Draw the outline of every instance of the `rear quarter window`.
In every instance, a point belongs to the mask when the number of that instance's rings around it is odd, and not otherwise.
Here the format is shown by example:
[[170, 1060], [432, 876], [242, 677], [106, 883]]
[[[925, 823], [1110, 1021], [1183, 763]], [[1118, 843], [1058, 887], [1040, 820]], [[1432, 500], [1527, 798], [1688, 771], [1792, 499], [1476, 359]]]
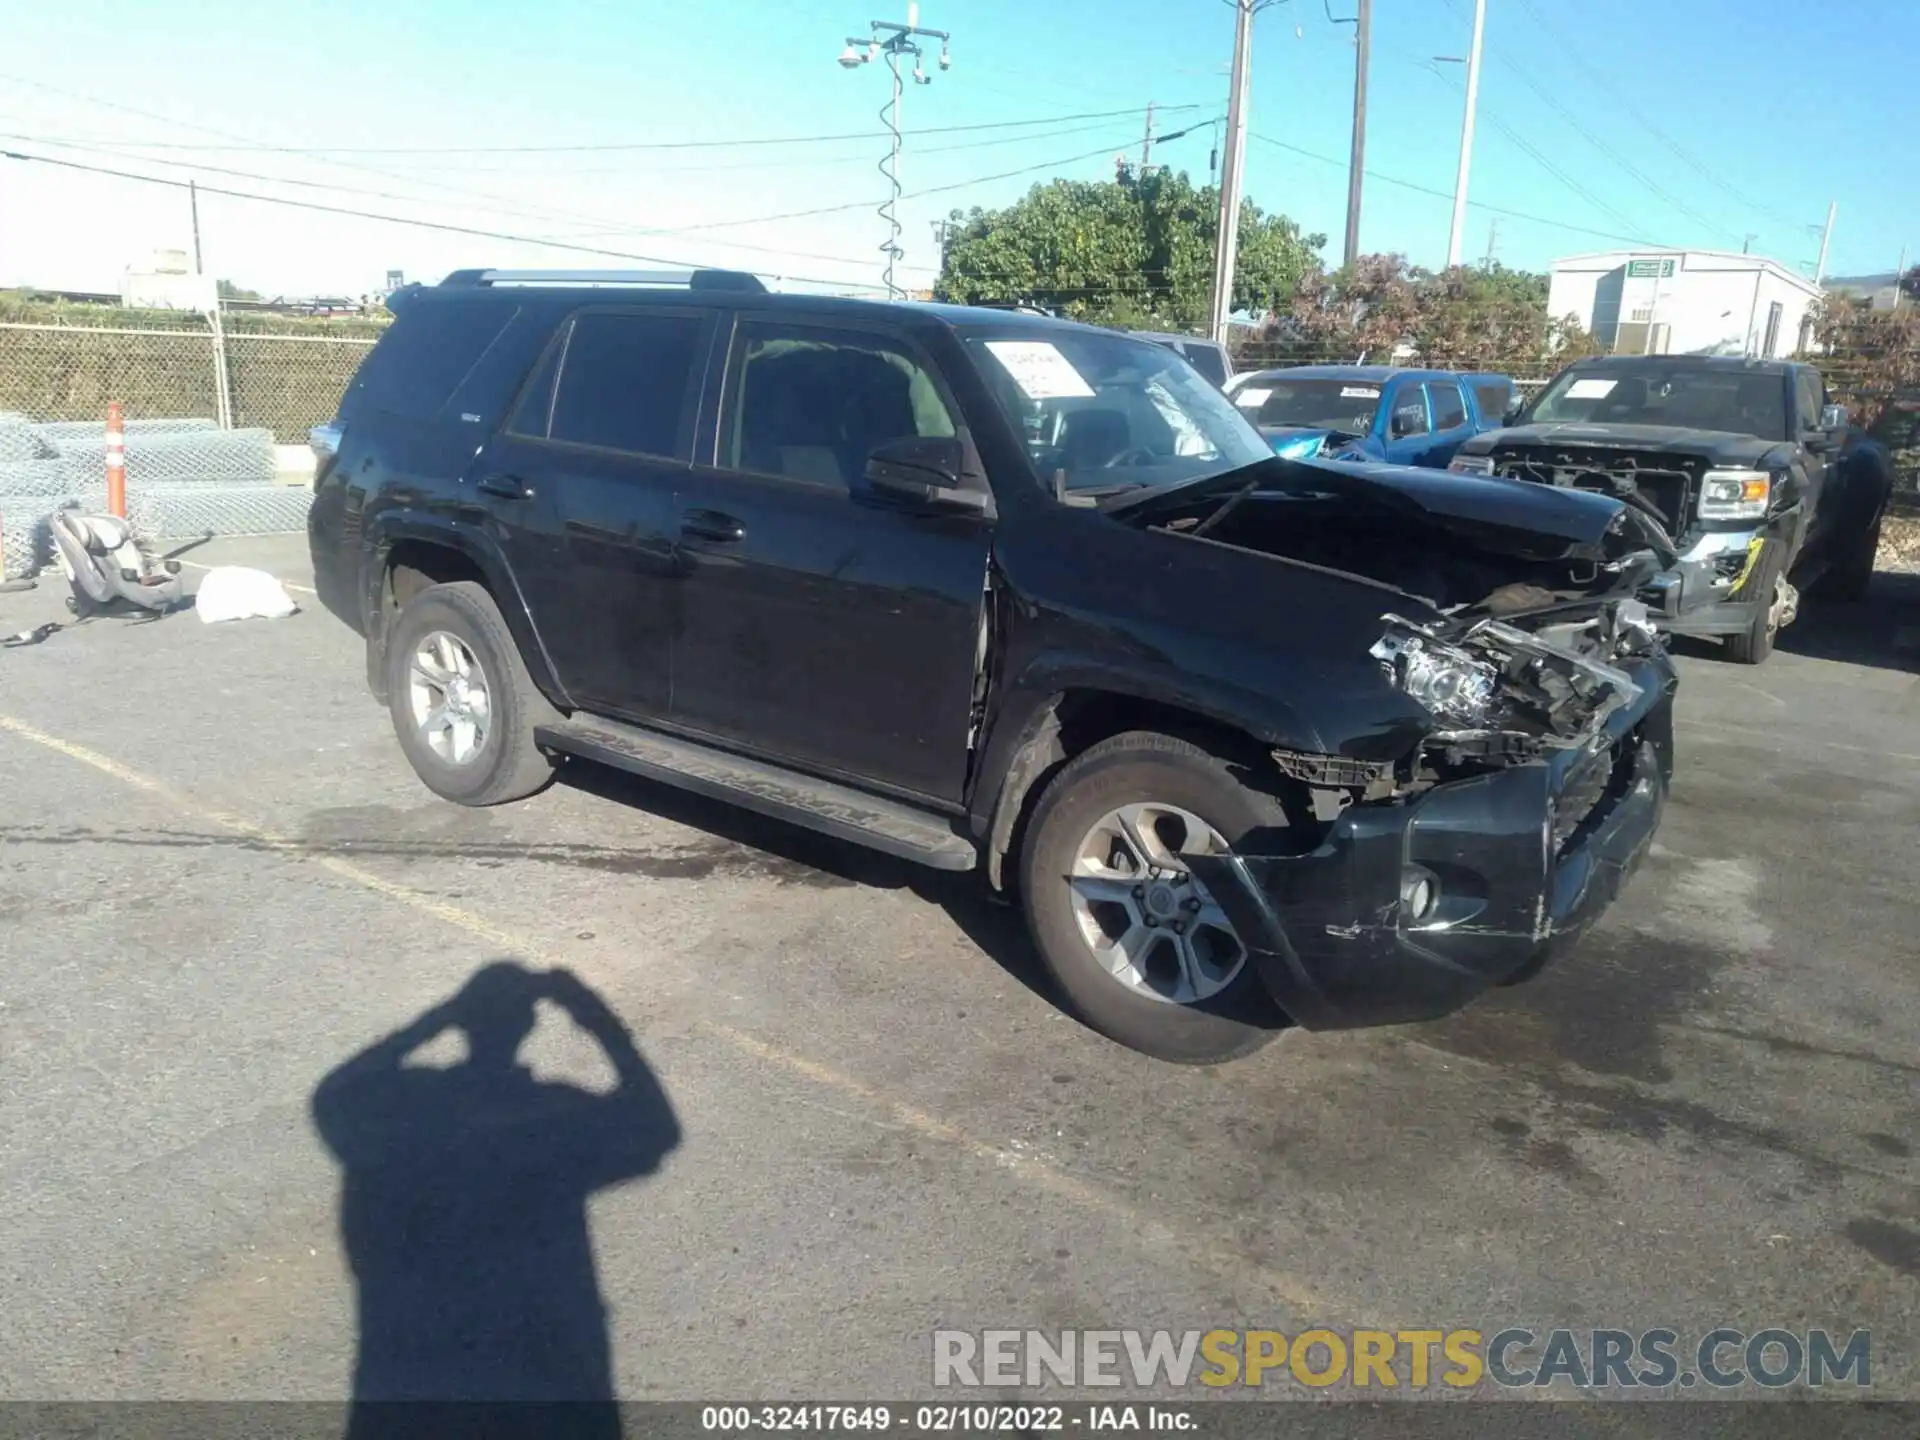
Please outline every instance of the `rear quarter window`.
[[1512, 401], [1512, 387], [1503, 382], [1477, 382], [1472, 387], [1481, 422], [1491, 425], [1499, 425]]
[[1186, 346], [1186, 357], [1196, 370], [1216, 385], [1224, 385], [1228, 377], [1223, 353], [1213, 345], [1195, 344]]
[[360, 368], [342, 403], [341, 414], [345, 419], [362, 406], [405, 418], [425, 420], [435, 416], [517, 315], [518, 307], [500, 304], [426, 303], [417, 303], [399, 315]]

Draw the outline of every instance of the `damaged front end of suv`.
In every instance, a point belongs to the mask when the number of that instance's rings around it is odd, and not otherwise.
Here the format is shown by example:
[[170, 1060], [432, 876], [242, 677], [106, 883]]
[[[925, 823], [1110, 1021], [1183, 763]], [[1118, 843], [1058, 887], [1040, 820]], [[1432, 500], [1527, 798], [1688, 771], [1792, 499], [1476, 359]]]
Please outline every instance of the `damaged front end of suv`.
[[1430, 480], [1393, 467], [1280, 465], [1201, 511], [1164, 508], [1158, 527], [1365, 577], [1383, 588], [1371, 658], [1380, 684], [1416, 703], [1425, 721], [1386, 757], [1329, 739], [1326, 754], [1274, 748], [1272, 763], [1310, 799], [1314, 820], [1296, 853], [1195, 858], [1195, 869], [1246, 937], [1269, 990], [1293, 1022], [1315, 1030], [1435, 1018], [1491, 987], [1530, 977], [1605, 911], [1647, 850], [1662, 814], [1673, 764], [1672, 701], [1676, 681], [1661, 638], [1634, 589], [1673, 560], [1663, 534], [1615, 502], [1493, 482]]

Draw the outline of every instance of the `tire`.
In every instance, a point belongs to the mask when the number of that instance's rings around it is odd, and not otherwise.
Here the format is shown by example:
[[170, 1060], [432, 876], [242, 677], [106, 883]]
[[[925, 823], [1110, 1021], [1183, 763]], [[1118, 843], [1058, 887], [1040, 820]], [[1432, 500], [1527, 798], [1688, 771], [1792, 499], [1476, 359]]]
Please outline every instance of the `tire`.
[[1851, 539], [1820, 586], [1820, 597], [1845, 603], [1856, 603], [1866, 598], [1875, 569], [1883, 522], [1877, 517], [1868, 529]]
[[[1252, 1053], [1271, 1041], [1288, 1022], [1266, 993], [1242, 942], [1238, 967], [1215, 992], [1184, 1002], [1158, 997], [1116, 976], [1098, 957], [1087, 930], [1088, 910], [1068, 882], [1095, 827], [1122, 806], [1177, 807], [1212, 828], [1216, 838], [1236, 850], [1289, 824], [1279, 799], [1242, 786], [1223, 758], [1186, 741], [1155, 732], [1137, 731], [1115, 736], [1089, 748], [1064, 766], [1042, 793], [1028, 822], [1020, 860], [1021, 893], [1033, 942], [1074, 1015], [1107, 1037], [1157, 1059], [1189, 1065], [1213, 1065]], [[1186, 920], [1194, 932], [1183, 950], [1162, 931], [1150, 942], [1163, 966], [1168, 943], [1176, 958], [1196, 952], [1205, 921]], [[1146, 910], [1143, 903], [1100, 906], [1131, 936]], [[1207, 931], [1207, 949], [1220, 938], [1217, 931]]]
[[[478, 583], [463, 581], [431, 586], [418, 592], [403, 607], [390, 633], [385, 660], [390, 713], [401, 748], [421, 781], [438, 796], [465, 806], [484, 807], [528, 797], [551, 783], [556, 762], [536, 746], [534, 727], [560, 718], [531, 680], [516, 645], [491, 595]], [[436, 635], [458, 643], [479, 675], [482, 701], [474, 699], [472, 679], [463, 676], [463, 714], [484, 715], [484, 724], [473, 725], [470, 732], [441, 730], [442, 740], [469, 733], [475, 737], [467, 754], [442, 754], [416, 712], [423, 698], [416, 685], [415, 659], [423, 644]], [[434, 693], [428, 680], [426, 699], [431, 706]]]
[[1769, 597], [1764, 608], [1760, 609], [1746, 631], [1727, 636], [1723, 645], [1726, 657], [1736, 664], [1757, 665], [1765, 661], [1773, 651], [1777, 635], [1775, 598], [1777, 591], [1785, 548], [1776, 542], [1768, 546], [1768, 553], [1763, 555], [1759, 572], [1750, 583], [1758, 593]]

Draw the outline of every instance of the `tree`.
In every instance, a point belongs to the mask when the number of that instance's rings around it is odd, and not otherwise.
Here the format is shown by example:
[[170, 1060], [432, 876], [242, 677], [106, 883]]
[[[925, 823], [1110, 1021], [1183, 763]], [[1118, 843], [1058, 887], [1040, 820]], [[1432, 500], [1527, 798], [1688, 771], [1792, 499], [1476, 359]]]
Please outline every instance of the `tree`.
[[1410, 266], [1403, 255], [1362, 256], [1353, 266], [1329, 273], [1315, 270], [1304, 277], [1287, 312], [1273, 318], [1243, 358], [1250, 363], [1297, 363], [1319, 361], [1409, 362], [1447, 368], [1480, 368], [1518, 373], [1553, 367], [1598, 348], [1586, 331], [1570, 317], [1556, 319], [1548, 315], [1546, 277], [1498, 266], [1430, 271]]
[[1823, 374], [1831, 388], [1850, 406], [1855, 423], [1870, 429], [1897, 393], [1920, 389], [1920, 312], [1906, 307], [1896, 311], [1875, 310], [1864, 300], [1830, 291], [1814, 310], [1810, 336]]
[[264, 298], [262, 293], [239, 287], [229, 280], [222, 279], [217, 281], [217, 292], [220, 299], [247, 302], [261, 302]]
[[1920, 301], [1920, 264], [1916, 264], [1897, 278], [1897, 286], [1902, 295], [1911, 300]]
[[[1125, 171], [1116, 182], [1056, 181], [1035, 187], [1021, 200], [1003, 210], [954, 212], [936, 297], [957, 303], [1033, 304], [1077, 319], [1142, 328], [1192, 329], [1208, 319], [1218, 207], [1218, 190], [1194, 187], [1186, 174], [1158, 169], [1140, 177]], [[1324, 235], [1303, 236], [1295, 222], [1244, 203], [1231, 304], [1256, 313], [1287, 305], [1302, 276], [1314, 267]]]

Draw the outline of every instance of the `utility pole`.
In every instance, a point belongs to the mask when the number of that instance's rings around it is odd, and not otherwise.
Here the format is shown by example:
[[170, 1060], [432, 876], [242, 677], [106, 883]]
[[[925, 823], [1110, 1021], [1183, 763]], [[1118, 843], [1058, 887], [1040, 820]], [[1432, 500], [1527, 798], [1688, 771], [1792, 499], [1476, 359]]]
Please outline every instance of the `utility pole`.
[[1216, 246], [1209, 334], [1217, 343], [1226, 344], [1237, 252], [1246, 132], [1246, 117], [1253, 21], [1257, 0], [1234, 0], [1236, 19], [1230, 96], [1227, 121], [1227, 140], [1220, 191], [1220, 210]]
[[1826, 220], [1822, 232], [1821, 245], [1816, 265], [1815, 284], [1823, 282], [1826, 267], [1830, 240], [1836, 214], [1837, 202], [1830, 202]]
[[1743, 235], [1742, 254], [1744, 255], [1750, 253], [1751, 241], [1759, 237], [1756, 233], [1747, 233]]
[[1488, 242], [1484, 262], [1484, 268], [1491, 270], [1495, 261], [1499, 223], [1499, 219], [1496, 215], [1489, 222]]
[[1906, 272], [1906, 247], [1902, 246], [1894, 274], [1894, 286], [1893, 309], [1896, 313], [1901, 307], [1905, 293], [1902, 283]]
[[203, 273], [200, 230], [197, 203], [197, 187], [191, 178], [188, 184], [192, 230], [194, 269], [196, 275]]
[[1447, 264], [1450, 268], [1461, 263], [1463, 231], [1477, 106], [1477, 93], [1481, 62], [1486, 0], [1476, 0], [1471, 46], [1468, 62], [1465, 108], [1449, 241]]
[[899, 64], [904, 56], [914, 58], [912, 80], [919, 85], [932, 83], [921, 63], [923, 52], [915, 37], [936, 38], [942, 43], [938, 61], [940, 70], [950, 69], [949, 33], [918, 27], [918, 2], [909, 3], [907, 25], [871, 21], [869, 38], [849, 37], [838, 61], [843, 68], [853, 70], [884, 54], [891, 74], [891, 99], [882, 115], [890, 134], [890, 152], [881, 168], [891, 190], [879, 213], [889, 228], [888, 240], [879, 248], [886, 259], [883, 276], [889, 299], [897, 299], [902, 294], [894, 279], [895, 266], [905, 253], [898, 242], [901, 231], [898, 214], [901, 191], [899, 172], [902, 143], [900, 108], [904, 85]]
[[1355, 41], [1356, 55], [1348, 201], [1343, 263], [1350, 268], [1359, 256], [1359, 236], [1362, 205], [1370, 34], [1371, 0], [1358, 0]]
[[1145, 132], [1141, 154], [1140, 173], [1143, 178], [1150, 167], [1150, 158], [1153, 139], [1154, 103], [1150, 101], [1146, 111]]

